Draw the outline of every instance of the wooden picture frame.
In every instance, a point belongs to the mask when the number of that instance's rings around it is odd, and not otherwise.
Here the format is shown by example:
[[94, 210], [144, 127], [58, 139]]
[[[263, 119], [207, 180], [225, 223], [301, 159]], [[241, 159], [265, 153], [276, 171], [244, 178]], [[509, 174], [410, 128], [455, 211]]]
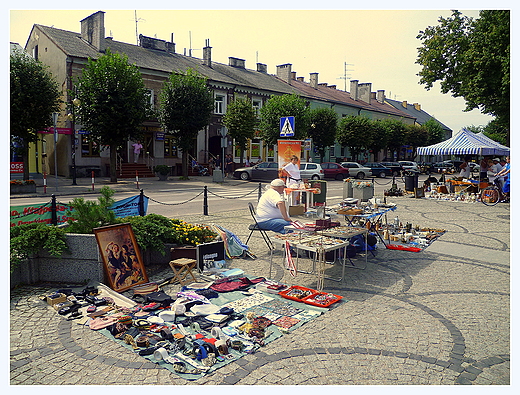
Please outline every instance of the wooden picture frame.
[[148, 282], [148, 277], [146, 273], [143, 261], [130, 223], [119, 224], [106, 226], [93, 229], [103, 261], [110, 288], [117, 292], [122, 292], [137, 285], [143, 284]]

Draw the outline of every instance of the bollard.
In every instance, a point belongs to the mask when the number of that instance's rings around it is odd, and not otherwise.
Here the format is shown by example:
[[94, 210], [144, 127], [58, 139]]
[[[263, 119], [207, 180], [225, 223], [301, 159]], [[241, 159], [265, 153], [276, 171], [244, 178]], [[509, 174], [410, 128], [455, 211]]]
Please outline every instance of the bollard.
[[56, 197], [53, 193], [51, 196], [51, 224], [55, 226], [57, 225], [57, 212], [56, 201]]
[[140, 191], [138, 206], [139, 214], [141, 216], [145, 216], [144, 207], [144, 192], [142, 188]]
[[43, 190], [45, 194], [47, 191], [47, 176], [45, 172], [43, 174]]
[[92, 191], [94, 191], [95, 178], [94, 171], [91, 171], [92, 188]]
[[203, 215], [209, 215], [208, 212], [208, 200], [207, 187], [205, 184], [204, 188], [203, 205]]
[[258, 185], [258, 201], [259, 201], [262, 195], [262, 185], [260, 182]]
[[139, 188], [139, 181], [138, 172], [136, 169], [136, 186], [138, 190]]

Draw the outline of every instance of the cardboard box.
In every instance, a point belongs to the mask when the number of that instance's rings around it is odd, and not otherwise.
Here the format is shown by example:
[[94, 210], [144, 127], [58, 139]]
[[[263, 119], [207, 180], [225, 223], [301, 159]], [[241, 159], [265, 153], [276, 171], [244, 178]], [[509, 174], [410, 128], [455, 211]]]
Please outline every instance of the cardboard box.
[[65, 302], [67, 299], [66, 295], [61, 293], [57, 293], [55, 294], [47, 295], [46, 298], [47, 303], [51, 306], [53, 306], [56, 304]]
[[305, 213], [305, 207], [302, 205], [299, 205], [295, 206], [289, 206], [289, 216], [293, 216], [302, 215]]

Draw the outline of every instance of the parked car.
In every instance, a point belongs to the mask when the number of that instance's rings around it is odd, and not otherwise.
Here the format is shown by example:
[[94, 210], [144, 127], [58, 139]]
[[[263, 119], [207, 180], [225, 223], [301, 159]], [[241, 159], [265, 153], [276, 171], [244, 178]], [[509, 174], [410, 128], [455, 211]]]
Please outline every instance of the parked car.
[[[234, 171], [233, 176], [234, 178], [244, 180], [250, 180], [271, 181], [279, 177], [279, 167], [278, 162], [262, 162], [251, 167], [238, 168]], [[300, 172], [302, 180], [307, 179], [317, 180], [323, 178], [323, 171], [320, 164], [314, 163], [300, 162]]]
[[364, 166], [370, 168], [373, 176], [375, 177], [386, 178], [387, 175], [391, 175], [393, 171], [389, 168], [379, 163], [378, 163], [369, 162], [364, 164]]
[[399, 162], [380, 162], [380, 164], [390, 169], [392, 171], [391, 175], [396, 176], [400, 175], [403, 168]]
[[359, 179], [363, 179], [368, 176], [368, 177], [372, 176], [372, 172], [370, 168], [366, 167], [363, 166], [356, 162], [342, 162], [341, 165], [349, 169], [349, 173], [351, 177], [354, 177]]
[[324, 172], [320, 164], [316, 163], [308, 162], [300, 162], [300, 175], [302, 179], [302, 180], [311, 179], [309, 180], [314, 180], [323, 179], [324, 177]]
[[433, 164], [431, 168], [431, 172], [441, 173], [445, 172], [450, 174], [454, 172], [455, 170], [454, 166], [452, 163], [448, 162], [438, 162]]
[[405, 171], [409, 170], [417, 172], [421, 172], [417, 163], [412, 161], [399, 161], [399, 162]]
[[478, 164], [474, 162], [469, 162], [469, 165], [472, 173], [478, 173], [480, 172], [480, 168], [479, 164]]
[[324, 178], [333, 178], [339, 180], [341, 180], [349, 177], [349, 169], [345, 167], [338, 163], [330, 162], [320, 163], [324, 173]]
[[416, 162], [418, 163], [420, 172], [426, 174], [430, 174], [433, 163], [427, 162]]

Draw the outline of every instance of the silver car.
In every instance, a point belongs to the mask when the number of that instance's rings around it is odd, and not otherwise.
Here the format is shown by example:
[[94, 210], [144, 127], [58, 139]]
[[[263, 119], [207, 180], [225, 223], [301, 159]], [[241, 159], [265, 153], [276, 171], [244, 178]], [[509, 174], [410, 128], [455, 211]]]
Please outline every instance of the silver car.
[[365, 179], [363, 178], [368, 177], [372, 176], [372, 171], [369, 167], [365, 167], [356, 162], [342, 162], [341, 165], [349, 169], [349, 172], [350, 176], [360, 179]]
[[[244, 181], [251, 180], [271, 181], [279, 177], [279, 171], [278, 162], [263, 162], [251, 167], [239, 168], [234, 171], [233, 176], [234, 178], [244, 180]], [[300, 172], [302, 180], [309, 179], [315, 180], [324, 178], [323, 171], [320, 164], [301, 162], [300, 165]]]

